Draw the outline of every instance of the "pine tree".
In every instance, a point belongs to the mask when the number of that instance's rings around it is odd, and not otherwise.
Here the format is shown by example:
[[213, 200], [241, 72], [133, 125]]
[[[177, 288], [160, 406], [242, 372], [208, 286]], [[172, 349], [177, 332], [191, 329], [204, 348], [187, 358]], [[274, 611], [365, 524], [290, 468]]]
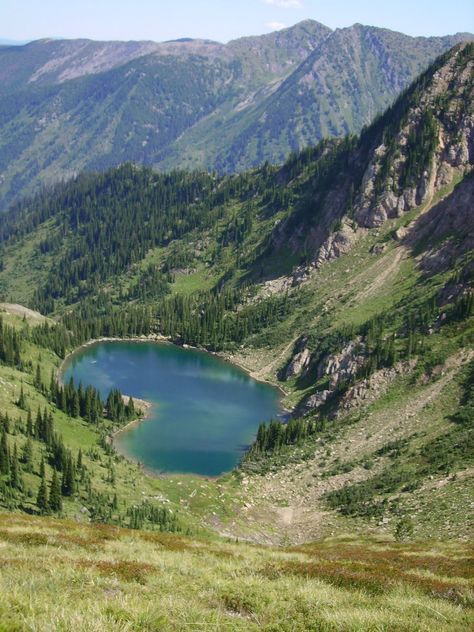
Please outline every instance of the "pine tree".
[[32, 472], [33, 466], [33, 443], [30, 436], [29, 436], [26, 441], [23, 447], [22, 454], [22, 461], [27, 472]]
[[71, 416], [75, 418], [76, 418], [80, 416], [80, 403], [78, 391], [74, 390], [72, 395], [71, 406]]
[[130, 395], [126, 408], [126, 414], [128, 419], [133, 419], [136, 415], [135, 411], [135, 407], [133, 398]]
[[1, 421], [1, 425], [6, 433], [9, 433], [10, 431], [10, 421], [8, 413], [6, 413], [2, 416]]
[[52, 478], [50, 486], [49, 501], [49, 505], [51, 510], [55, 512], [60, 512], [62, 509], [62, 505], [61, 488], [58, 475], [56, 469], [54, 469]]
[[56, 396], [57, 386], [56, 382], [54, 369], [52, 369], [51, 372], [50, 381], [50, 385], [49, 389], [50, 393], [50, 397], [51, 401], [56, 401]]
[[4, 431], [1, 438], [0, 443], [0, 474], [5, 475], [9, 475], [10, 471], [10, 458], [6, 432]]
[[18, 400], [17, 403], [18, 407], [21, 409], [26, 410], [27, 408], [26, 401], [26, 397], [24, 393], [23, 385], [21, 385], [20, 395]]
[[26, 430], [26, 434], [31, 437], [34, 436], [34, 432], [32, 416], [31, 409], [28, 409], [27, 417]]
[[63, 496], [72, 496], [75, 492], [75, 466], [72, 457], [71, 452], [68, 453], [63, 473], [61, 490]]
[[41, 440], [41, 441], [45, 441], [45, 437], [46, 431], [45, 424], [46, 420], [42, 414], [39, 406], [36, 414], [35, 431], [35, 436]]
[[42, 387], [42, 380], [40, 364], [38, 363], [36, 367], [36, 369], [34, 381], [34, 385], [39, 391]]
[[17, 489], [21, 489], [22, 485], [18, 455], [17, 446], [15, 442], [14, 446], [13, 451], [11, 458], [10, 473], [10, 483], [12, 488]]
[[38, 491], [37, 500], [37, 505], [39, 510], [41, 514], [47, 513], [49, 509], [49, 505], [48, 492], [45, 473], [44, 462], [43, 460], [41, 468], [42, 472], [40, 487]]

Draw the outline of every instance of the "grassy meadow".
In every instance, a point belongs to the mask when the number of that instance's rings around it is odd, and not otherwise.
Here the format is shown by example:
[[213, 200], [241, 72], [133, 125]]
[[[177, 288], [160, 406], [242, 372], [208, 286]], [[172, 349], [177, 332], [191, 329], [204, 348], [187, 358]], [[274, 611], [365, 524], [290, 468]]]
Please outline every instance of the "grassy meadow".
[[208, 630], [294, 632], [318, 631], [413, 632], [429, 631], [450, 632], [469, 630], [473, 620], [473, 547], [455, 542], [433, 542], [398, 544], [386, 539], [334, 538], [309, 545], [287, 548], [262, 547], [239, 542], [132, 531], [104, 525], [85, 525], [70, 521], [35, 518], [2, 513], [0, 519], [0, 627], [3, 632], [39, 630], [71, 631], [159, 631]]

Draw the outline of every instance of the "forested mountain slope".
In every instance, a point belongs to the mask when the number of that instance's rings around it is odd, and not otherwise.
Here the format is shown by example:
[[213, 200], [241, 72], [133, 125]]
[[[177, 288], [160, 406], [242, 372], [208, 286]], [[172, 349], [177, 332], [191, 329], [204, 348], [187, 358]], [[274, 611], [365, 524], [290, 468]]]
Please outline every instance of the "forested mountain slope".
[[4, 210], [10, 201], [43, 185], [61, 181], [85, 170], [103, 170], [128, 160], [165, 169], [181, 166], [232, 171], [269, 161], [281, 161], [288, 153], [329, 135], [338, 136], [359, 131], [440, 53], [470, 35], [463, 34], [441, 38], [411, 38], [395, 32], [358, 25], [333, 31], [316, 22], [307, 21], [277, 33], [234, 41], [224, 45], [215, 42], [188, 40], [164, 43], [144, 42], [109, 42], [40, 40], [21, 47], [0, 47], [0, 205]]
[[[88, 454], [86, 465], [92, 488], [111, 494], [106, 481], [114, 467], [121, 482], [118, 509], [109, 496], [105, 519], [120, 524], [157, 517], [147, 507], [136, 517], [125, 509], [133, 498], [132, 467], [108, 452], [104, 438], [110, 430], [111, 418], [95, 426], [74, 416], [74, 392], [65, 401], [51, 394], [50, 374], [67, 350], [98, 336], [147, 336], [155, 334], [222, 353], [259, 376], [279, 384], [286, 393], [285, 404], [293, 409], [289, 424], [263, 424], [239, 471], [222, 482], [224, 491], [212, 487], [213, 509], [200, 499], [185, 502], [181, 525], [215, 530], [224, 535], [268, 542], [302, 541], [351, 529], [423, 537], [470, 537], [467, 509], [472, 500], [473, 434], [473, 187], [474, 142], [473, 95], [474, 45], [459, 45], [441, 57], [359, 136], [328, 140], [291, 156], [283, 166], [267, 166], [229, 177], [177, 171], [162, 175], [128, 164], [100, 175], [85, 175], [15, 206], [2, 222], [2, 299], [35, 307], [58, 321], [58, 325], [23, 331], [22, 337], [9, 330], [3, 369], [10, 417], [20, 417], [7, 435], [8, 450], [27, 427], [26, 410], [19, 408], [19, 385], [23, 379], [25, 396], [49, 411], [77, 451], [86, 432], [89, 449], [101, 438], [96, 458]], [[78, 482], [77, 498], [65, 498], [69, 513], [86, 500], [96, 512], [96, 495], [88, 496], [86, 478]], [[15, 487], [9, 498], [19, 506], [36, 497], [41, 478], [37, 455], [29, 500]], [[52, 448], [43, 435], [34, 438], [36, 455]], [[143, 476], [147, 490], [175, 489]], [[188, 498], [193, 490], [189, 480], [176, 499]], [[35, 370], [48, 357], [48, 369], [41, 372], [42, 388]]]

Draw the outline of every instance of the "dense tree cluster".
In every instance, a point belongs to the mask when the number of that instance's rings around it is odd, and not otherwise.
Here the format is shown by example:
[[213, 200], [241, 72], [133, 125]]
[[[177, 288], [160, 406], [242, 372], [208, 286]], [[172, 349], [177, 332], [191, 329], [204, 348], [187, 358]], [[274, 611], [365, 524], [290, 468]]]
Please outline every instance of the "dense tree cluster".
[[61, 410], [70, 416], [76, 418], [81, 417], [90, 423], [97, 424], [99, 419], [103, 417], [104, 407], [100, 394], [94, 387], [88, 386], [84, 388], [82, 384], [76, 387], [72, 378], [67, 384], [63, 385], [56, 381], [54, 374], [51, 377], [50, 393], [51, 399], [56, 405]]
[[20, 337], [17, 331], [12, 327], [5, 325], [2, 317], [0, 317], [0, 362], [7, 365], [18, 367], [21, 365], [21, 360], [20, 356], [21, 344]]
[[129, 396], [127, 403], [124, 402], [123, 396], [119, 389], [112, 389], [107, 398], [105, 406], [105, 416], [113, 422], [124, 423], [137, 417], [138, 413], [135, 409], [133, 398]]
[[157, 313], [159, 330], [165, 335], [189, 344], [202, 346], [212, 350], [220, 350], [230, 343], [239, 344], [249, 336], [261, 331], [284, 318], [292, 307], [288, 295], [276, 296], [254, 302], [250, 302], [240, 309], [236, 309], [245, 296], [244, 290], [225, 290], [221, 292], [203, 292], [192, 295], [175, 295], [158, 304]]
[[[122, 274], [133, 264], [142, 260], [150, 248], [166, 245], [196, 228], [203, 229], [213, 225], [223, 212], [222, 205], [233, 196], [246, 194], [249, 185], [245, 181], [253, 178], [235, 177], [219, 178], [205, 173], [174, 171], [165, 175], [157, 174], [149, 169], [127, 164], [103, 174], [83, 175], [67, 185], [59, 186], [47, 194], [41, 194], [21, 208], [14, 209], [3, 225], [1, 239], [11, 243], [32, 231], [40, 224], [52, 218], [52, 225], [48, 239], [40, 243], [40, 251], [54, 255], [55, 262], [45, 284], [37, 291], [35, 304], [41, 311], [48, 312], [54, 310], [54, 299], [61, 298], [70, 303], [97, 292], [101, 283], [113, 276]], [[147, 289], [144, 297], [166, 293], [166, 279], [156, 269], [149, 268], [142, 274]], [[137, 295], [136, 288], [131, 294]], [[143, 298], [139, 291], [137, 297]], [[250, 227], [247, 220], [244, 225]]]
[[127, 513], [129, 517], [129, 524], [132, 529], [142, 529], [146, 526], [149, 525], [162, 531], [171, 532], [177, 532], [181, 531], [181, 526], [175, 514], [165, 507], [159, 507], [147, 501], [143, 501], [141, 505], [130, 507]]
[[297, 445], [307, 438], [315, 434], [317, 427], [311, 419], [307, 420], [300, 418], [292, 418], [285, 424], [278, 420], [273, 420], [268, 423], [260, 424], [254, 444], [246, 455], [244, 460], [252, 460], [255, 456], [267, 453], [273, 453], [277, 452], [284, 446], [293, 445]]

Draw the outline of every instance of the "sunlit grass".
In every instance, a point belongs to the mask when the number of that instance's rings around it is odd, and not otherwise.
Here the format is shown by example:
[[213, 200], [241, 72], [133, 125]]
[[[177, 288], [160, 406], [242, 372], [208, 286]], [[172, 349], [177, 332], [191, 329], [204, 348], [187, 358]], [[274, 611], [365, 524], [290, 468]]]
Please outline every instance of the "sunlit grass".
[[413, 630], [468, 630], [471, 615], [472, 583], [471, 548], [464, 544], [431, 542], [400, 545], [381, 540], [336, 539], [290, 549], [277, 549], [171, 535], [143, 533], [109, 527], [5, 514], [0, 514], [0, 630], [177, 630], [194, 629], [307, 631], [311, 630]]

